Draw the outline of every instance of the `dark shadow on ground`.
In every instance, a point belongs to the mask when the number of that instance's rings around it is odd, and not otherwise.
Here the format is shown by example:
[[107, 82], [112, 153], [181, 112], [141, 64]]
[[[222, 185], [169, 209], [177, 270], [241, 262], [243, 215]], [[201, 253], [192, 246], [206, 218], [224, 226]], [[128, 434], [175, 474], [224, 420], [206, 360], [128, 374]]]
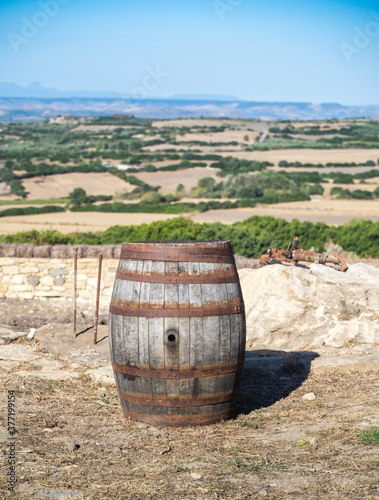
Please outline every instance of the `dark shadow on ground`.
[[107, 335], [103, 337], [102, 338], [97, 340], [96, 344], [98, 344], [103, 341], [107, 339], [108, 339], [108, 335]]
[[88, 327], [83, 330], [82, 330], [76, 334], [76, 338], [77, 337], [85, 333], [94, 328], [94, 326], [89, 326], [91, 327]]
[[237, 402], [237, 413], [247, 414], [254, 410], [272, 405], [277, 401], [286, 397], [293, 391], [302, 385], [307, 378], [310, 370], [312, 361], [320, 355], [315, 352], [290, 352], [267, 350], [246, 351], [246, 358], [241, 381], [239, 396]]

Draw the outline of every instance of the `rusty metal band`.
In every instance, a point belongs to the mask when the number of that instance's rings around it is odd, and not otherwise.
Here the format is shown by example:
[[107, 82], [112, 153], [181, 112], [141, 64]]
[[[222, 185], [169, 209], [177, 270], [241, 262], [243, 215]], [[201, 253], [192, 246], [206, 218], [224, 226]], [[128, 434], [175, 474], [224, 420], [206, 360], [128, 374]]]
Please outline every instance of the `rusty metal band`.
[[135, 253], [143, 253], [160, 254], [169, 253], [189, 255], [207, 255], [212, 256], [233, 255], [231, 247], [229, 246], [222, 248], [214, 248], [194, 246], [193, 247], [165, 246], [143, 245], [123, 244], [121, 250], [121, 258], [123, 258], [123, 254], [132, 252]]
[[210, 405], [222, 403], [233, 400], [238, 395], [238, 391], [233, 392], [216, 396], [211, 396], [199, 398], [175, 400], [171, 399], [156, 399], [137, 396], [128, 392], [119, 391], [119, 395], [120, 399], [133, 404], [137, 404], [142, 406], [159, 407], [164, 407], [177, 408]]
[[152, 275], [143, 275], [119, 269], [116, 271], [116, 278], [124, 280], [142, 282], [169, 284], [213, 284], [236, 283], [238, 282], [238, 275], [235, 271], [233, 274], [229, 274], [221, 275], [223, 274], [213, 275], [206, 274], [199, 276], [174, 276]]
[[185, 254], [181, 252], [158, 252], [160, 253], [146, 252], [121, 251], [121, 259], [150, 260], [156, 261], [177, 262], [193, 262], [216, 263], [227, 263], [234, 264], [235, 262], [233, 254], [225, 254], [224, 251], [221, 255], [215, 254], [211, 255], [207, 254]]
[[176, 380], [183, 379], [188, 379], [212, 377], [241, 371], [244, 364], [244, 360], [232, 365], [205, 369], [176, 371], [154, 370], [144, 369], [126, 366], [125, 364], [120, 364], [111, 359], [112, 366], [114, 370], [120, 373], [135, 377], [157, 379], [172, 379]]
[[228, 315], [239, 314], [244, 311], [244, 307], [242, 303], [239, 305], [210, 308], [178, 309], [143, 309], [119, 307], [115, 306], [111, 303], [109, 311], [112, 314], [123, 316], [134, 317], [157, 318], [164, 318], [201, 317], [221, 316]]
[[235, 414], [235, 408], [213, 413], [204, 414], [182, 415], [154, 415], [130, 411], [123, 408], [122, 410], [125, 418], [130, 418], [130, 419], [146, 423], [151, 425], [168, 426], [207, 425], [219, 422], [226, 419], [232, 418]]

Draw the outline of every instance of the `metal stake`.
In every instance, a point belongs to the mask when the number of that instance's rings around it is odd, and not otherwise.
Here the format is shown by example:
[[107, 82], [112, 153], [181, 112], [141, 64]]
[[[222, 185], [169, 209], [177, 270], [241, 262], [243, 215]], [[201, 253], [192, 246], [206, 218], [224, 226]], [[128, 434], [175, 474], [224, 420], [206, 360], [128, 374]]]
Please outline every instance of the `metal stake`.
[[100, 293], [101, 277], [102, 261], [103, 257], [101, 253], [99, 257], [98, 270], [97, 293], [96, 298], [95, 321], [94, 330], [94, 335], [93, 344], [97, 344], [98, 321], [99, 313], [99, 307]]
[[76, 338], [76, 319], [77, 313], [76, 309], [77, 285], [77, 266], [78, 248], [76, 245], [74, 248], [75, 253], [74, 254], [74, 291], [73, 312], [73, 337]]

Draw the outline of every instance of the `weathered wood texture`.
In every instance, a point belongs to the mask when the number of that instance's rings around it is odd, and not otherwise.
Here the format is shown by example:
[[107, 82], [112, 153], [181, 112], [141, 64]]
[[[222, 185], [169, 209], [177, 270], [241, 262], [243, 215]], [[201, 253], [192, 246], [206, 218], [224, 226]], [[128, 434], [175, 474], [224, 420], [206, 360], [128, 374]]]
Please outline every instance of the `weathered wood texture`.
[[126, 417], [156, 425], [173, 425], [177, 426], [210, 424], [233, 416], [245, 354], [245, 317], [242, 295], [230, 243], [226, 241], [198, 242], [183, 242], [132, 243], [123, 245], [118, 273], [115, 281], [110, 309], [109, 334], [111, 357], [122, 408]]

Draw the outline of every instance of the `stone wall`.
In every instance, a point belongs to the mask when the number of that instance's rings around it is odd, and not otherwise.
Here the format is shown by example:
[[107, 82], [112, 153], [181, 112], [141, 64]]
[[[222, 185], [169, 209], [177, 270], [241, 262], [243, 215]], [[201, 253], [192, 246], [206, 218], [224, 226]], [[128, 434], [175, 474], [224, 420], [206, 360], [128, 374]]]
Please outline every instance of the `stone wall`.
[[[8, 298], [17, 299], [47, 299], [52, 298], [72, 301], [73, 295], [73, 259], [45, 258], [38, 258], [0, 257], [0, 299]], [[79, 304], [95, 304], [97, 282], [98, 258], [78, 258], [78, 266], [77, 287], [78, 291], [77, 300]], [[102, 266], [100, 312], [107, 313], [118, 263], [118, 259], [104, 259]]]
[[[36, 246], [32, 244], [0, 244], [0, 257], [32, 258], [67, 259], [73, 258], [75, 251], [75, 247], [71, 245], [56, 245]], [[78, 258], [94, 258], [102, 254], [105, 259], [119, 259], [120, 255], [121, 245], [92, 246], [82, 245], [78, 245]]]
[[[0, 244], [0, 299], [46, 299], [50, 298], [73, 301], [73, 274], [75, 247], [70, 245], [38, 246], [31, 244]], [[98, 261], [99, 254], [103, 254], [100, 308], [100, 312], [104, 313], [108, 312], [115, 276], [122, 245], [92, 246], [78, 245], [78, 303], [95, 305], [97, 283]], [[236, 256], [237, 268], [258, 268], [258, 261]]]

